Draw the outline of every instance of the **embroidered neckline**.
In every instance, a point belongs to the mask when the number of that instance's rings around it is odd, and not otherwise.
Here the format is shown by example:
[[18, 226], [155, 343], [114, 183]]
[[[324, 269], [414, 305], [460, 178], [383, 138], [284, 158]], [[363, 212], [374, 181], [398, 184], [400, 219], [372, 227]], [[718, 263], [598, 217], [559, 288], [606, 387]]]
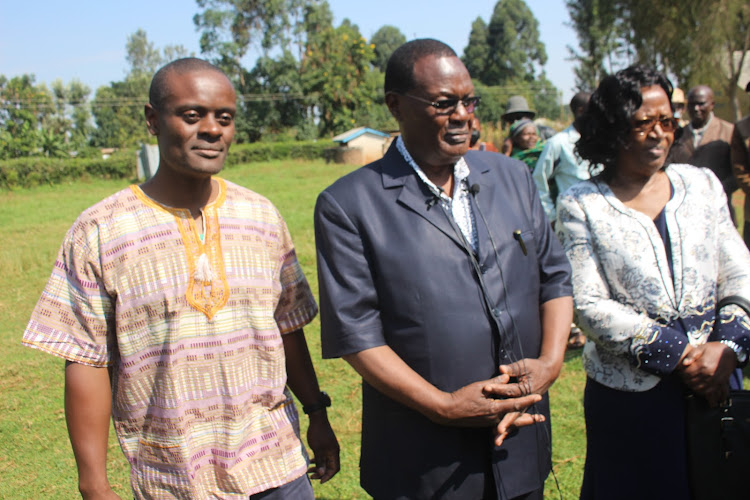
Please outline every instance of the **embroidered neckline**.
[[176, 208], [162, 204], [146, 195], [136, 184], [130, 186], [134, 195], [147, 205], [169, 213], [173, 216], [180, 232], [186, 255], [189, 277], [186, 292], [186, 298], [189, 304], [206, 315], [209, 320], [228, 302], [229, 290], [221, 245], [220, 229], [218, 209], [226, 200], [226, 184], [222, 178], [213, 178], [218, 182], [219, 192], [215, 200], [202, 209], [204, 232], [202, 239], [192, 215], [188, 209]]

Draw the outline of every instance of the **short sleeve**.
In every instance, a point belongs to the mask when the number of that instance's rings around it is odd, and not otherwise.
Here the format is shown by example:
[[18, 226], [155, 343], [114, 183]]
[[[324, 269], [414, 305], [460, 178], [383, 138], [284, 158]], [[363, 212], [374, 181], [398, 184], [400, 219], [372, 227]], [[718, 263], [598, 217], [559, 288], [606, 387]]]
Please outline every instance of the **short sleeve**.
[[98, 229], [95, 224], [78, 220], [66, 236], [60, 249], [51, 275], [33, 312], [23, 336], [23, 344], [52, 354], [73, 362], [99, 367], [108, 366], [112, 363], [116, 345], [114, 326], [114, 300], [107, 292], [102, 276]]
[[279, 251], [280, 264], [279, 277], [281, 292], [274, 316], [281, 333], [286, 334], [298, 330], [313, 320], [318, 311], [317, 305], [305, 276], [298, 261], [291, 237], [283, 218], [279, 215], [280, 230]]

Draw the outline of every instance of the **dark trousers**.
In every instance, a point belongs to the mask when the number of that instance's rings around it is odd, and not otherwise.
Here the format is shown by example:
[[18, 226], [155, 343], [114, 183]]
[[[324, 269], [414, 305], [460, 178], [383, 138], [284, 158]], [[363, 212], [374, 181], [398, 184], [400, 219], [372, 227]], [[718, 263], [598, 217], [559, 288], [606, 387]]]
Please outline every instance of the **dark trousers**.
[[306, 473], [291, 482], [276, 488], [270, 489], [250, 496], [248, 500], [314, 500], [314, 495], [310, 480]]

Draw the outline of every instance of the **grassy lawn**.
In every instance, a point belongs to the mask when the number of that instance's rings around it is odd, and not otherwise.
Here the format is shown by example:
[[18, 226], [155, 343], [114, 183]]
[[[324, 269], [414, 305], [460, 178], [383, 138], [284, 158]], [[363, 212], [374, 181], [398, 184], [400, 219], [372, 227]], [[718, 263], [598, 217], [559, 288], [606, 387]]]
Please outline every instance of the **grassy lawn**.
[[[0, 274], [8, 278], [0, 291], [0, 351], [5, 359], [0, 370], [0, 499], [29, 499], [34, 498], [69, 499], [78, 496], [75, 464], [68, 441], [63, 409], [63, 360], [20, 346], [22, 331], [48, 277], [63, 235], [82, 210], [127, 185], [125, 181], [90, 180], [56, 186], [0, 193], [0, 224], [7, 242], [0, 247]], [[326, 164], [322, 162], [271, 162], [230, 168], [223, 173], [225, 178], [264, 194], [273, 201], [285, 217], [297, 247], [300, 260], [313, 289], [317, 291], [312, 215], [315, 199], [321, 190], [353, 167]], [[320, 361], [319, 324], [316, 319], [306, 330], [321, 384], [332, 396], [334, 404], [330, 414], [342, 447], [342, 472], [327, 485], [316, 485], [316, 496], [322, 499], [352, 499], [369, 497], [359, 488], [358, 471], [361, 396], [359, 379], [350, 367], [341, 360]], [[577, 498], [585, 455], [585, 441], [582, 408], [582, 394], [585, 378], [578, 352], [570, 352], [567, 357], [561, 377], [551, 390], [552, 402], [554, 467], [563, 499]], [[109, 477], [116, 491], [124, 498], [130, 498], [127, 464], [112, 433], [110, 437]], [[551, 477], [547, 484], [547, 498], [559, 498], [554, 481]]]

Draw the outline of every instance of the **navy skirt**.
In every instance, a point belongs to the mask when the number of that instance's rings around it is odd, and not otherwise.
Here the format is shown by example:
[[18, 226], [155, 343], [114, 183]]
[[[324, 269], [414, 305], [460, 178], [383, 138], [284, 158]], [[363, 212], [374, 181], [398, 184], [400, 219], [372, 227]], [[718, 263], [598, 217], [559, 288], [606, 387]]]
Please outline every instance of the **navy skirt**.
[[687, 466], [685, 431], [685, 409], [684, 386], [676, 377], [667, 377], [651, 390], [643, 392], [628, 392], [611, 389], [588, 378], [584, 395], [584, 406], [586, 425], [587, 451], [581, 495], [582, 500], [665, 500], [690, 500]]

